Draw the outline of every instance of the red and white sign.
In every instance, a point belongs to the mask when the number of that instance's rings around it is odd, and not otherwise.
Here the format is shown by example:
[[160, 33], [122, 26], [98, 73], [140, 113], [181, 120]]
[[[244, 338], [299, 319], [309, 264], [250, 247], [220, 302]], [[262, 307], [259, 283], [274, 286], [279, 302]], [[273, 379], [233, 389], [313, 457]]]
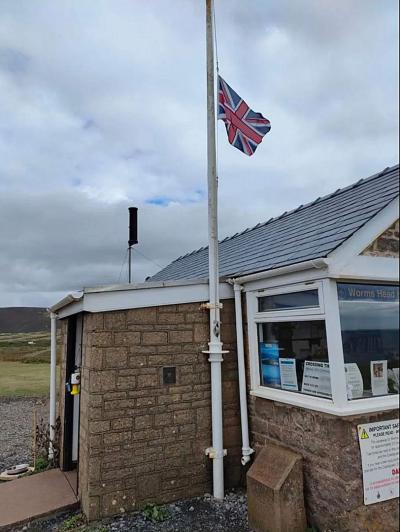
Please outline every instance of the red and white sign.
[[367, 505], [391, 499], [399, 496], [399, 419], [358, 425], [358, 432], [361, 454], [363, 474], [364, 496], [364, 504]]

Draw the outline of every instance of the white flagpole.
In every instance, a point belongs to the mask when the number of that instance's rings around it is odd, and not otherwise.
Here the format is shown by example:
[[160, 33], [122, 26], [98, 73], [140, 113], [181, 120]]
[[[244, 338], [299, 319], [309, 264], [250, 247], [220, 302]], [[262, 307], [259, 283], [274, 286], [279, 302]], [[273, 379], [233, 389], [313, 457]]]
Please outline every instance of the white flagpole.
[[205, 451], [213, 461], [213, 496], [218, 499], [224, 499], [224, 482], [223, 459], [226, 452], [223, 448], [223, 423], [222, 398], [221, 365], [223, 358], [222, 344], [220, 340], [220, 316], [219, 283], [218, 240], [218, 209], [217, 194], [218, 186], [216, 162], [216, 127], [215, 104], [214, 36], [213, 26], [213, 0], [206, 0], [206, 37], [207, 59], [207, 148], [208, 170], [208, 225], [209, 247], [209, 292], [210, 334], [209, 350], [204, 353], [209, 353], [209, 361], [211, 365], [212, 432], [212, 447]]

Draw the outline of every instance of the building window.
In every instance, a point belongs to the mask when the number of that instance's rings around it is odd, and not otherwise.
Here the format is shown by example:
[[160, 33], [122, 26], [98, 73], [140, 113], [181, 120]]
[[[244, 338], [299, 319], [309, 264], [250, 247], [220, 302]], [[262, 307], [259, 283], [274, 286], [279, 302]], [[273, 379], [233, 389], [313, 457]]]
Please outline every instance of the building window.
[[332, 396], [325, 324], [324, 320], [296, 321], [287, 321], [258, 323], [259, 362], [260, 366], [260, 382], [262, 386], [307, 394], [330, 399]]
[[257, 338], [258, 372], [257, 380], [261, 388], [292, 392], [332, 400], [331, 381], [324, 313], [322, 286], [320, 282], [312, 282], [260, 291], [257, 295], [254, 311]]
[[338, 296], [348, 399], [351, 400], [399, 393], [399, 286], [345, 283], [338, 283]]
[[261, 297], [258, 298], [258, 312], [273, 311], [281, 311], [297, 309], [302, 309], [317, 308], [319, 305], [318, 289], [313, 290], [308, 290], [281, 294], [277, 294]]

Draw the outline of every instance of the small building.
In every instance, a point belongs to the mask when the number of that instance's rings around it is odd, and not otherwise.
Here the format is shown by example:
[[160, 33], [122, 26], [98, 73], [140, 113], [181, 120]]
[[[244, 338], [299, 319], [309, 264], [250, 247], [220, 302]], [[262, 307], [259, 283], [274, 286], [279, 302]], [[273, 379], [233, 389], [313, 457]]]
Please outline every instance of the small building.
[[[370, 504], [364, 492], [358, 425], [398, 419], [399, 334], [398, 329], [399, 212], [398, 165], [219, 242], [222, 339], [226, 353], [222, 364], [226, 487], [235, 487], [243, 482], [250, 453], [243, 453], [239, 396], [237, 354], [245, 353], [250, 445], [256, 452], [271, 443], [291, 449], [303, 457], [304, 497], [308, 522], [321, 530], [398, 530], [398, 498]], [[145, 283], [93, 288], [68, 296], [50, 309], [59, 323], [63, 345], [62, 382], [68, 383], [76, 368], [80, 373], [80, 395], [73, 396], [61, 386], [59, 401], [62, 430], [61, 468], [78, 468], [79, 495], [83, 511], [90, 519], [130, 511], [150, 501], [160, 503], [211, 492], [212, 468], [205, 451], [211, 444], [210, 368], [205, 351], [209, 336], [209, 315], [204, 305], [208, 300], [208, 250], [203, 248], [177, 259]]]

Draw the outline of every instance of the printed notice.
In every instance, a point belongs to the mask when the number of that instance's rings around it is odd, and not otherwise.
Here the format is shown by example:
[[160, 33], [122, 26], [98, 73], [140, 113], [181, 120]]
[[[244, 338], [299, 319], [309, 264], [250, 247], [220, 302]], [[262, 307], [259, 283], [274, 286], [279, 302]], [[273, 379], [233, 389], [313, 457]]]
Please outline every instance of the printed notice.
[[298, 391], [298, 386], [296, 370], [296, 360], [287, 358], [280, 358], [279, 361], [280, 370], [281, 386], [282, 389], [287, 390]]
[[329, 363], [323, 362], [305, 361], [302, 385], [302, 392], [308, 394], [328, 398], [332, 398]]
[[364, 504], [367, 505], [388, 500], [399, 496], [399, 419], [358, 425], [358, 431], [363, 473], [364, 499]]
[[388, 379], [387, 364], [387, 360], [383, 360], [379, 361], [370, 361], [371, 381], [372, 395], [386, 395], [388, 392]]
[[345, 366], [346, 381], [347, 389], [347, 395], [349, 400], [353, 399], [362, 398], [364, 389], [362, 376], [357, 364], [355, 363], [346, 363]]

